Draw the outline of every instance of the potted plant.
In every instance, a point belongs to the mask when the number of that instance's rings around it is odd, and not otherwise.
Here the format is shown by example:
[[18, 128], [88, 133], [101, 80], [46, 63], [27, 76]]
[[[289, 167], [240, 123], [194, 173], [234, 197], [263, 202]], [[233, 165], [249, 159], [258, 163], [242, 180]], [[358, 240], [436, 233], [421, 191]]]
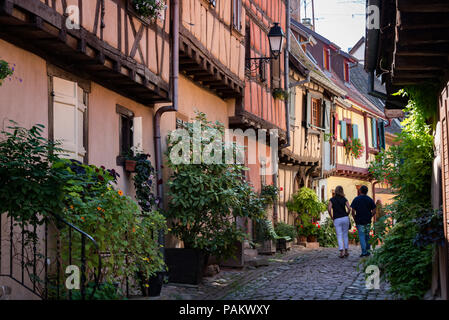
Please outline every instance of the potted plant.
[[257, 219], [256, 224], [256, 238], [259, 243], [262, 243], [258, 249], [258, 253], [263, 254], [276, 254], [276, 242], [275, 242], [278, 237], [276, 233], [273, 225], [271, 221], [270, 221], [265, 218], [261, 219]]
[[[172, 173], [171, 177], [168, 183], [169, 193], [167, 216], [171, 221], [171, 233], [184, 243], [184, 248], [169, 248], [165, 250], [169, 273], [169, 281], [194, 284], [198, 284], [201, 280], [203, 271], [209, 256], [213, 256], [222, 261], [233, 256], [236, 251], [236, 243], [242, 243], [247, 234], [235, 223], [238, 218], [247, 219], [263, 218], [264, 214], [264, 208], [262, 202], [252, 187], [246, 182], [242, 173], [247, 169], [241, 165], [235, 164], [228, 164], [223, 160], [211, 163], [206, 161], [206, 149], [212, 142], [216, 150], [221, 147], [222, 155], [226, 155], [226, 148], [231, 148], [234, 153], [238, 147], [234, 144], [230, 146], [214, 135], [206, 135], [210, 131], [224, 135], [224, 126], [220, 123], [208, 122], [204, 113], [197, 113], [196, 119], [203, 129], [204, 137], [195, 141], [197, 124], [191, 123], [185, 123], [184, 128], [193, 140], [198, 152], [202, 159], [201, 163], [195, 163], [190, 155], [195, 155], [192, 144], [187, 148], [179, 148], [184, 140], [178, 135], [169, 135], [167, 155], [169, 167]], [[180, 150], [186, 151], [180, 155]]]
[[289, 250], [291, 247], [291, 243], [295, 238], [296, 240], [297, 234], [296, 227], [282, 222], [280, 222], [276, 224], [275, 231], [279, 238], [278, 241], [280, 250], [282, 251]]
[[309, 228], [309, 234], [307, 237], [307, 241], [313, 243], [317, 242], [318, 234], [319, 234], [319, 230], [321, 227], [319, 223], [317, 222], [311, 222], [313, 223], [309, 223], [308, 230]]
[[299, 226], [302, 226], [301, 230], [298, 230], [300, 235], [304, 236], [315, 235], [311, 233], [317, 232], [317, 227], [313, 224], [319, 217], [321, 213], [326, 210], [326, 205], [318, 199], [318, 197], [314, 191], [309, 188], [303, 187], [295, 194], [293, 196], [291, 200], [287, 202], [287, 208], [291, 211], [296, 213], [297, 215], [296, 219]]
[[298, 223], [297, 226], [297, 240], [298, 244], [303, 244], [307, 242], [307, 239], [308, 233], [306, 228], [304, 228], [304, 225], [300, 223]]

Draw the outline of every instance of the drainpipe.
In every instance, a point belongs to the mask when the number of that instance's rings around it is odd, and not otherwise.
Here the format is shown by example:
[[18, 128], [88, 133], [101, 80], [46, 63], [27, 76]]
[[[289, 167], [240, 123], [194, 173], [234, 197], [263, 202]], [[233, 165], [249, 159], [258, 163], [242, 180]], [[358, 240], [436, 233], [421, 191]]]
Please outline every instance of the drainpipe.
[[[286, 0], [286, 35], [287, 39], [286, 44], [286, 48], [284, 56], [284, 88], [288, 93], [290, 88], [289, 79], [289, 54], [291, 46], [290, 34], [291, 16], [290, 10], [291, 0]], [[290, 97], [288, 97], [285, 102], [285, 115], [287, 140], [286, 143], [280, 146], [278, 150], [291, 146], [290, 131], [290, 115], [289, 111], [290, 101]], [[273, 219], [276, 224], [278, 215], [278, 205], [277, 200], [274, 205], [273, 214]], [[273, 183], [276, 187], [278, 183], [278, 171], [273, 176]]]
[[[286, 35], [287, 39], [286, 44], [286, 48], [284, 56], [284, 89], [288, 92], [290, 88], [289, 75], [289, 54], [291, 46], [291, 42], [290, 35], [291, 31], [290, 29], [291, 21], [291, 17], [290, 10], [291, 0], [286, 0]], [[291, 146], [290, 131], [290, 120], [289, 105], [290, 107], [289, 96], [285, 103], [285, 114], [286, 126], [287, 142], [279, 148], [282, 149]]]
[[[179, 72], [179, 0], [171, 0], [172, 38], [172, 49], [171, 54], [172, 62], [172, 66], [170, 78], [170, 83], [172, 95], [172, 106], [165, 106], [158, 109], [154, 117], [154, 128], [155, 150], [157, 185], [157, 194], [159, 202], [158, 205], [159, 209], [163, 209], [163, 200], [164, 198], [162, 166], [162, 152], [161, 141], [160, 124], [162, 115], [167, 112], [176, 112], [178, 109], [178, 94]], [[162, 231], [158, 233], [159, 243], [163, 246], [165, 245], [165, 235]], [[161, 251], [164, 255], [164, 247], [161, 248]]]

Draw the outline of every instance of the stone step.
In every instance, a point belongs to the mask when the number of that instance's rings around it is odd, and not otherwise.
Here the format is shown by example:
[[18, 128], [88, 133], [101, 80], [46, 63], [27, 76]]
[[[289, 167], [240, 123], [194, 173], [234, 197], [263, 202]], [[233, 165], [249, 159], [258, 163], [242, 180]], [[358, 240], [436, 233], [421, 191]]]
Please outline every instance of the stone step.
[[254, 267], [259, 268], [257, 267], [268, 266], [269, 264], [268, 259], [266, 258], [262, 258], [258, 257], [260, 258], [255, 258], [245, 261], [245, 266]]

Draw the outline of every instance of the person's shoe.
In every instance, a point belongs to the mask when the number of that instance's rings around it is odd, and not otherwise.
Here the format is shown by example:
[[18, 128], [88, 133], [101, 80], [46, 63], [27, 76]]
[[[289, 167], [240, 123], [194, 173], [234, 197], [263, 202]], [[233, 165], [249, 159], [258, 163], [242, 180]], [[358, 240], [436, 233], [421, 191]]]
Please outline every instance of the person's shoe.
[[347, 250], [344, 255], [344, 257], [348, 257], [349, 256], [349, 252]]

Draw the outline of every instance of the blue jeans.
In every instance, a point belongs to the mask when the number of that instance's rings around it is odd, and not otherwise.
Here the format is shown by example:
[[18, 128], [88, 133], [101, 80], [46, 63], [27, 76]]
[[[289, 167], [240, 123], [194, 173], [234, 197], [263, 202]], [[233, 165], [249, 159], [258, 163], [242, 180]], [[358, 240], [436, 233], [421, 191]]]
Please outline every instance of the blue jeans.
[[370, 248], [370, 232], [371, 224], [367, 224], [365, 225], [356, 225], [358, 232], [361, 247], [362, 251], [362, 255], [365, 255], [369, 254]]

